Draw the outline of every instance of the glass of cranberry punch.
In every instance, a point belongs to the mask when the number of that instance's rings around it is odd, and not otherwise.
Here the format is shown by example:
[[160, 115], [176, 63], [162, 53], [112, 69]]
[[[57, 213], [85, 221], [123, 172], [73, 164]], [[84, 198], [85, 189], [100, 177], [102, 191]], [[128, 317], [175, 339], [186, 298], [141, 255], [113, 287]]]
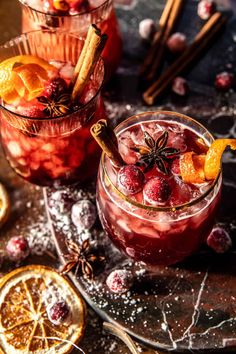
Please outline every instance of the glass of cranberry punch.
[[[118, 151], [124, 164], [119, 166], [110, 159], [107, 154], [103, 154], [100, 164], [97, 188], [97, 201], [100, 219], [104, 229], [117, 247], [133, 259], [153, 266], [175, 264], [195, 252], [206, 239], [213, 227], [216, 214], [220, 201], [222, 178], [220, 170], [220, 161], [222, 153], [222, 145], [218, 152], [219, 144], [204, 127], [196, 121], [184, 115], [172, 112], [160, 112], [143, 113], [125, 120], [115, 129]], [[232, 144], [232, 139], [225, 139], [225, 147]], [[212, 152], [217, 151], [217, 157], [212, 164]]]
[[122, 43], [117, 20], [112, 0], [20, 0], [22, 8], [22, 31], [25, 32], [42, 29], [56, 29], [65, 30], [71, 33], [74, 33], [83, 38], [86, 36], [89, 25], [93, 23], [97, 25], [100, 29], [108, 35], [108, 40], [103, 56], [107, 70], [107, 77], [110, 77], [115, 71], [119, 64], [122, 52]]
[[87, 82], [79, 99], [72, 101], [71, 96], [70, 84], [73, 76], [75, 66], [85, 41], [64, 32], [34, 31], [22, 35], [6, 44], [0, 48], [1, 56], [3, 60], [0, 64], [0, 103], [1, 133], [2, 145], [6, 156], [12, 168], [24, 179], [35, 184], [45, 186], [58, 186], [81, 182], [90, 178], [96, 174], [100, 158], [99, 148], [90, 135], [90, 126], [105, 115], [104, 108], [100, 93], [104, 78], [104, 67], [103, 60], [99, 59], [90, 78]]

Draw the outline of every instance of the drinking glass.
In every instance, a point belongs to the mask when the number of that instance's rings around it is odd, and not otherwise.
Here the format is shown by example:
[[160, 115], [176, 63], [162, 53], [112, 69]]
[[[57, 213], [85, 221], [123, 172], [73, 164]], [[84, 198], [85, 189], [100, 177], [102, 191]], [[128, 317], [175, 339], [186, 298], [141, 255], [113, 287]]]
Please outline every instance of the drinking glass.
[[[96, 174], [100, 157], [100, 150], [90, 134], [90, 126], [99, 119], [105, 116], [104, 106], [101, 97], [101, 90], [104, 80], [104, 61], [100, 59], [96, 67], [87, 89], [85, 103], [81, 105], [71, 113], [56, 117], [42, 118], [24, 116], [11, 111], [11, 106], [2, 104], [0, 112], [2, 145], [7, 159], [15, 172], [28, 181], [38, 185], [55, 187], [84, 181]], [[23, 34], [0, 47], [0, 56], [2, 60], [18, 55], [30, 54], [44, 59], [48, 61], [69, 62], [75, 65], [84, 44], [84, 40], [64, 32], [54, 31], [36, 31]]]
[[[103, 52], [103, 56], [106, 68], [106, 78], [108, 79], [116, 70], [120, 61], [122, 50], [122, 45], [120, 33], [116, 16], [112, 0], [96, 0], [94, 8], [92, 10], [73, 15], [61, 15], [46, 13], [36, 7], [36, 5], [30, 5], [30, 0], [18, 0], [21, 2], [22, 12], [22, 31], [25, 32], [42, 29], [58, 29], [67, 31], [78, 35], [83, 38], [85, 38], [90, 24], [95, 24], [104, 32], [108, 35], [108, 40], [105, 48]], [[40, 0], [38, 1], [34, 1], [35, 4], [40, 3]]]
[[[143, 204], [142, 200], [140, 201], [125, 195], [116, 183], [117, 172], [110, 162], [106, 155], [103, 154], [100, 164], [98, 177], [97, 190], [97, 202], [100, 219], [104, 229], [117, 248], [125, 252], [127, 256], [153, 266], [160, 265], [170, 265], [178, 262], [195, 252], [206, 239], [213, 227], [216, 214], [220, 201], [222, 179], [221, 172], [212, 183], [202, 187], [200, 195], [183, 204], [178, 204], [171, 206], [156, 206]], [[210, 144], [214, 140], [211, 134], [200, 124], [196, 121], [184, 115], [172, 112], [163, 112], [149, 112], [137, 115], [130, 118], [121, 123], [115, 130], [117, 137], [129, 139], [129, 129], [140, 124], [149, 122], [155, 124], [159, 122], [175, 123], [190, 130], [198, 135], [203, 137], [206, 142]], [[180, 189], [180, 193], [185, 193], [184, 188]], [[127, 157], [129, 152], [127, 148]]]

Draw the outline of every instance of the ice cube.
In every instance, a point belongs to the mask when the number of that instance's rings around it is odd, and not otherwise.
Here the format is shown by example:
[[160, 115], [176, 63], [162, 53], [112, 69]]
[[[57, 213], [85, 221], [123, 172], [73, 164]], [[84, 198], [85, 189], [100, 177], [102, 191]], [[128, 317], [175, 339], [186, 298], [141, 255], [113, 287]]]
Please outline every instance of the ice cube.
[[61, 68], [60, 72], [60, 76], [65, 79], [67, 80], [71, 80], [73, 76], [74, 70], [74, 66], [69, 62], [68, 62]]
[[12, 156], [16, 157], [20, 157], [22, 155], [22, 151], [20, 146], [17, 142], [13, 141], [10, 141], [7, 146], [8, 150]]

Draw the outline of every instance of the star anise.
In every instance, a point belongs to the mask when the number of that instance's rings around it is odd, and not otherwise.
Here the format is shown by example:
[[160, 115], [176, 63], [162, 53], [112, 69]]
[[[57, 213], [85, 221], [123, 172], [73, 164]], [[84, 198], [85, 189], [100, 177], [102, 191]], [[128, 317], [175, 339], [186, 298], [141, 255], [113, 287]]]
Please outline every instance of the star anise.
[[166, 147], [168, 139], [168, 131], [164, 131], [155, 141], [148, 132], [144, 131], [144, 139], [146, 146], [137, 146], [132, 148], [133, 151], [137, 152], [142, 156], [136, 164], [137, 165], [144, 168], [144, 172], [151, 170], [155, 165], [163, 174], [168, 174], [169, 170], [169, 165], [172, 160], [179, 154], [179, 150], [175, 148], [170, 147]]
[[63, 267], [61, 271], [63, 274], [67, 273], [73, 269], [74, 267], [76, 276], [80, 271], [80, 274], [84, 277], [89, 280], [93, 280], [93, 268], [91, 264], [92, 263], [99, 261], [103, 261], [105, 257], [97, 256], [89, 252], [90, 246], [89, 240], [85, 240], [81, 245], [79, 245], [71, 240], [66, 241], [66, 242], [69, 253], [69, 254], [65, 257], [69, 259]]
[[43, 111], [45, 114], [51, 117], [54, 117], [62, 115], [66, 113], [68, 113], [72, 112], [69, 106], [71, 101], [71, 95], [66, 93], [59, 96], [55, 98], [51, 98], [43, 96], [41, 96], [37, 98], [40, 103], [45, 107]]

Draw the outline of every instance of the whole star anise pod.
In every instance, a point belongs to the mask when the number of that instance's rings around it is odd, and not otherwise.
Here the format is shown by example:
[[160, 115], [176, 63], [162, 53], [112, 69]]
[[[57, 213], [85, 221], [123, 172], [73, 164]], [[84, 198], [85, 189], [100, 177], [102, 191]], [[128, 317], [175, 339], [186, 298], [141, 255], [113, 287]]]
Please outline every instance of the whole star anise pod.
[[89, 240], [85, 240], [81, 245], [79, 245], [71, 240], [67, 240], [66, 242], [69, 253], [66, 257], [68, 260], [61, 270], [61, 273], [65, 274], [72, 270], [74, 267], [76, 276], [79, 273], [84, 277], [89, 280], [93, 280], [93, 268], [91, 264], [97, 261], [103, 261], [105, 257], [97, 256], [89, 252], [90, 246]]
[[137, 146], [132, 148], [133, 151], [137, 152], [142, 156], [136, 164], [137, 165], [144, 168], [144, 172], [151, 170], [155, 165], [163, 174], [168, 174], [169, 170], [168, 165], [179, 153], [178, 149], [170, 147], [166, 147], [168, 139], [168, 132], [164, 131], [155, 141], [148, 132], [144, 131], [144, 139], [146, 146]]
[[63, 94], [59, 96], [54, 98], [53, 98], [42, 96], [41, 96], [37, 98], [40, 103], [45, 107], [43, 111], [47, 116], [54, 117], [62, 115], [66, 113], [68, 113], [72, 112], [69, 106], [71, 101], [71, 95], [69, 94]]

